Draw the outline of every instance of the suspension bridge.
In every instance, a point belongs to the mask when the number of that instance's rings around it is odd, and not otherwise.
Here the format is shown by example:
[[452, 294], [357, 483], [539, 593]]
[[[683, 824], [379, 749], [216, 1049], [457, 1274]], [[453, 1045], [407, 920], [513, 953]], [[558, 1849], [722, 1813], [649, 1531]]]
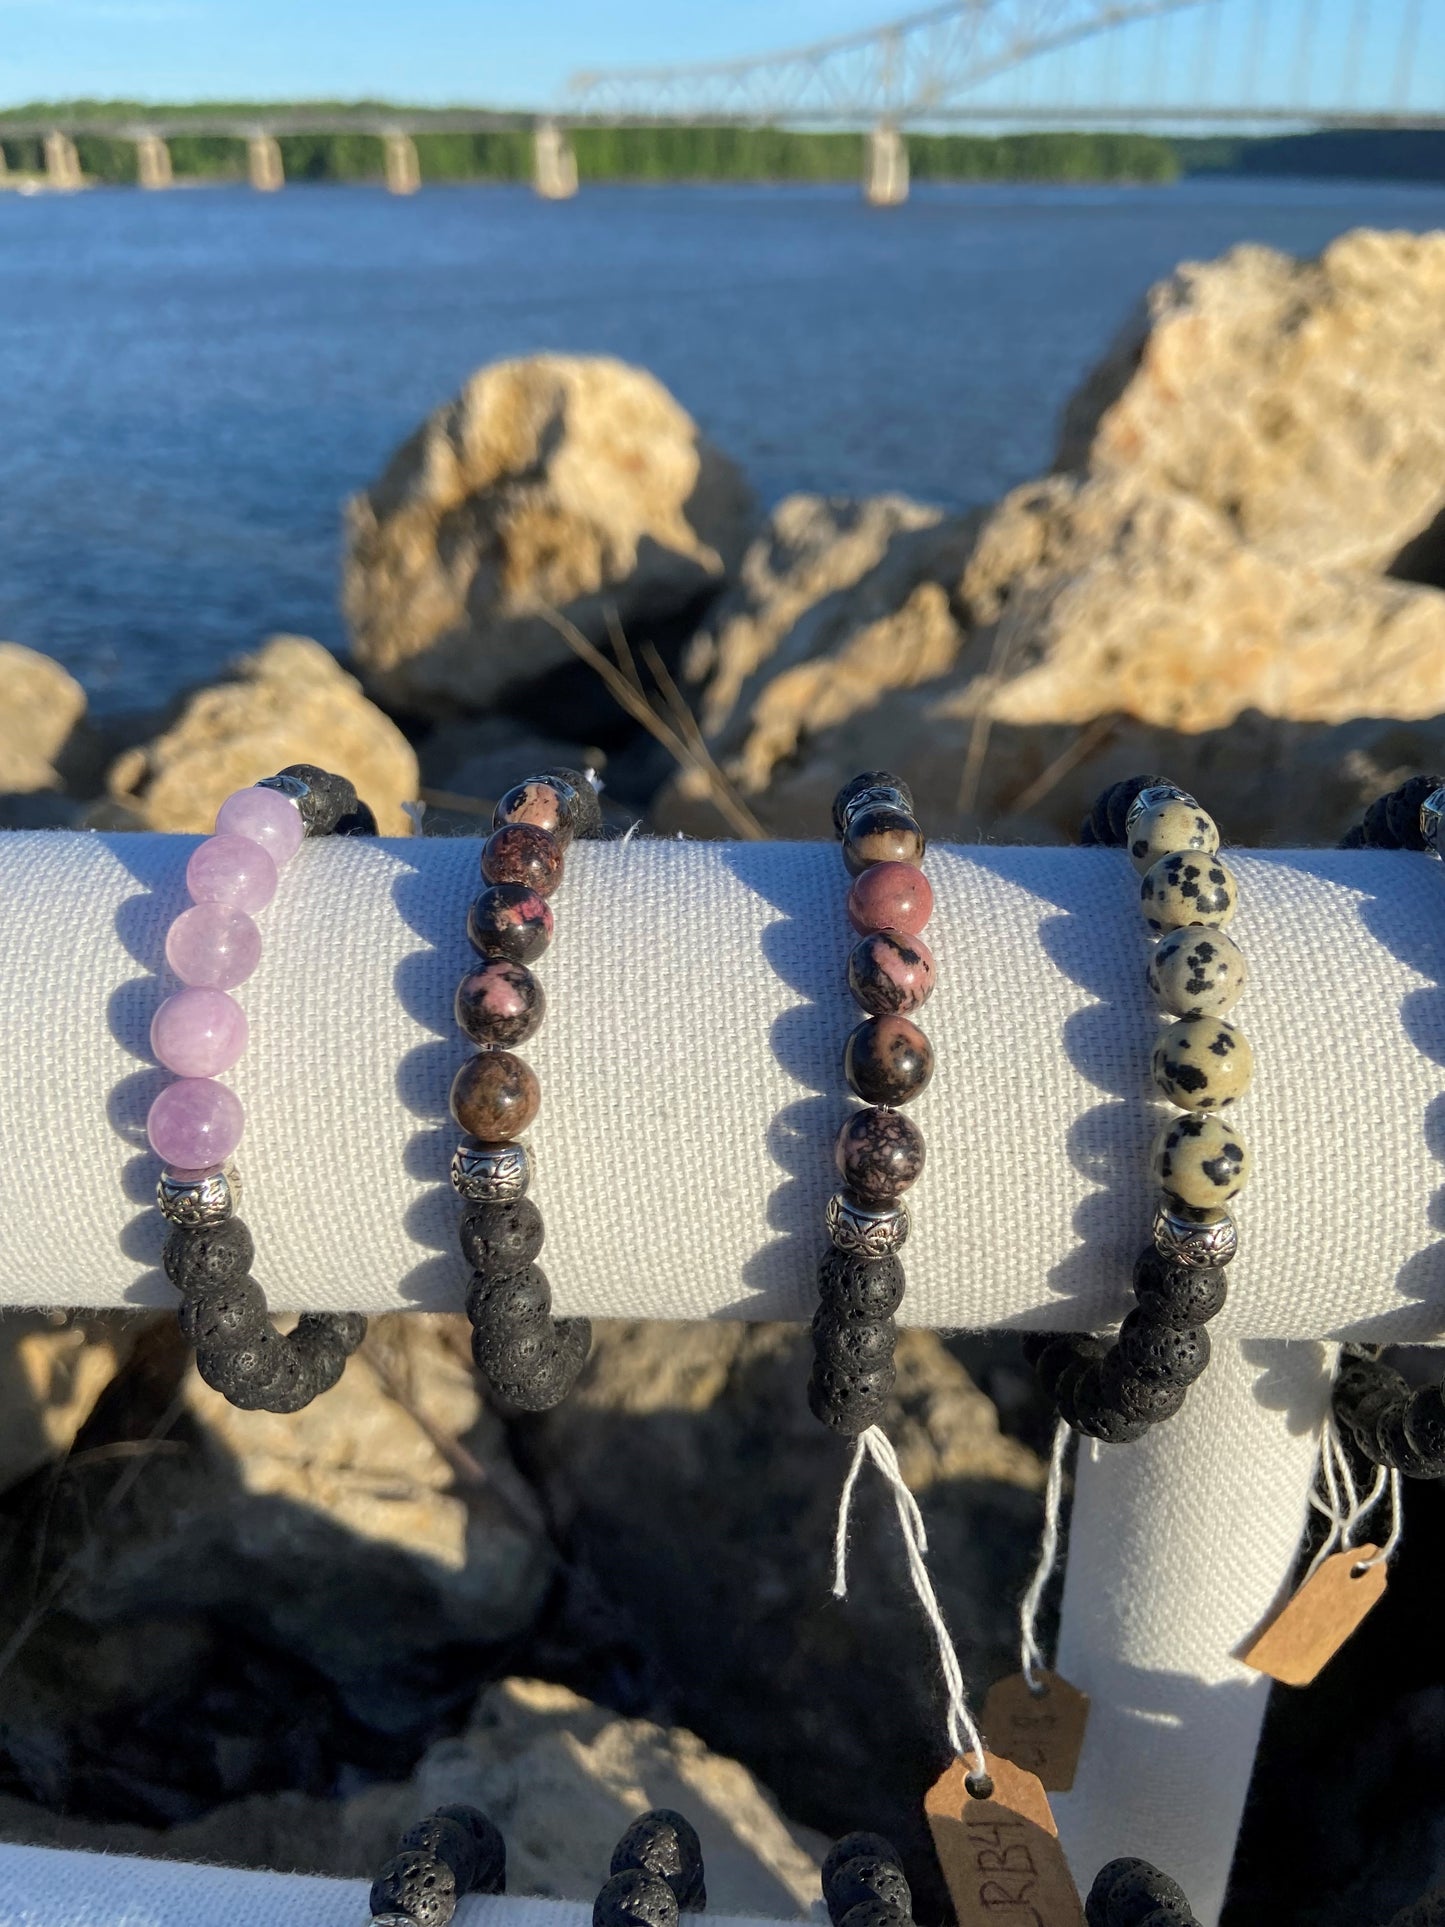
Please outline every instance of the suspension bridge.
[[0, 135], [42, 138], [47, 179], [56, 188], [82, 185], [76, 138], [99, 133], [135, 142], [139, 184], [160, 189], [172, 181], [168, 141], [178, 133], [214, 135], [245, 142], [252, 186], [272, 192], [285, 182], [279, 139], [288, 133], [361, 133], [379, 141], [387, 185], [396, 193], [414, 192], [422, 177], [414, 138], [421, 133], [526, 128], [533, 141], [535, 187], [546, 198], [567, 198], [578, 186], [569, 129], [584, 125], [731, 125], [853, 129], [865, 134], [863, 191], [876, 203], [898, 202], [908, 194], [906, 130], [972, 126], [982, 130], [1107, 127], [1258, 132], [1344, 128], [1445, 128], [1445, 41], [1425, 29], [1426, 0], [948, 0], [945, 4], [805, 46], [724, 61], [607, 69], [576, 74], [553, 109], [509, 115], [466, 110], [282, 112], [247, 119], [187, 114], [183, 120], [3, 122]]

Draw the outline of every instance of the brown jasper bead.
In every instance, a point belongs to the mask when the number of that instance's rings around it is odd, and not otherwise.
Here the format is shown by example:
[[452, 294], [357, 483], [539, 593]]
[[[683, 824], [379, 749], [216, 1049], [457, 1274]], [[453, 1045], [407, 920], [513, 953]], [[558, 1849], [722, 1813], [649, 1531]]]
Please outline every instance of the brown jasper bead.
[[539, 1028], [545, 1016], [546, 1002], [543, 986], [526, 966], [504, 959], [490, 959], [466, 974], [459, 983], [455, 1000], [455, 1015], [458, 1026], [472, 1041], [482, 1046], [514, 1046], [528, 1040]]
[[908, 1102], [926, 1087], [934, 1069], [932, 1048], [924, 1033], [904, 1016], [871, 1016], [851, 1033], [845, 1048], [844, 1067], [849, 1086], [868, 1104], [890, 1106]]
[[540, 1087], [535, 1073], [525, 1061], [506, 1050], [486, 1050], [469, 1059], [457, 1073], [450, 1091], [450, 1113], [462, 1130], [479, 1139], [495, 1142], [515, 1139], [535, 1119], [540, 1103]]
[[863, 1009], [875, 1015], [902, 1015], [922, 1008], [935, 985], [936, 967], [933, 955], [921, 939], [898, 930], [880, 930], [864, 937], [854, 946], [848, 961], [848, 983], [853, 996]]
[[844, 861], [849, 874], [856, 876], [872, 864], [893, 861], [916, 865], [921, 864], [927, 842], [917, 821], [906, 811], [885, 805], [876, 805], [860, 812], [849, 824], [842, 846]]
[[840, 1129], [835, 1146], [835, 1161], [847, 1189], [868, 1204], [889, 1204], [915, 1183], [924, 1167], [925, 1147], [922, 1134], [911, 1120], [896, 1110], [872, 1107], [852, 1112]]
[[527, 886], [512, 884], [491, 885], [475, 899], [468, 910], [467, 935], [473, 947], [484, 956], [528, 964], [543, 953], [551, 941], [554, 925], [553, 912], [543, 897]]
[[546, 776], [535, 776], [515, 785], [496, 804], [493, 816], [493, 827], [498, 830], [510, 824], [529, 824], [550, 833], [564, 850], [573, 838], [578, 812], [578, 795], [569, 783]]
[[526, 823], [515, 823], [494, 831], [484, 844], [481, 856], [481, 873], [486, 882], [494, 884], [519, 884], [529, 887], [543, 897], [549, 897], [562, 881], [564, 865], [562, 846], [548, 831]]

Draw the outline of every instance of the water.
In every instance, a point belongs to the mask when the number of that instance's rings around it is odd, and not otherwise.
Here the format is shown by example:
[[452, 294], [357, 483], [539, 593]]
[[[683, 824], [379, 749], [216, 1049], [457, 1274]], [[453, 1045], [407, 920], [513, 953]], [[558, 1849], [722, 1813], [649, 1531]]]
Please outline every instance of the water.
[[1357, 223], [1416, 229], [1445, 224], [1445, 188], [1374, 184], [1201, 180], [1170, 188], [931, 187], [897, 210], [868, 211], [851, 190], [819, 188], [588, 189], [572, 204], [548, 205], [507, 187], [435, 187], [406, 202], [366, 188], [296, 187], [268, 198], [237, 189], [0, 198], [0, 635], [55, 654], [82, 679], [100, 713], [152, 703], [278, 628], [346, 645], [335, 601], [342, 500], [376, 473], [395, 444], [484, 361], [544, 349], [611, 353], [652, 368], [770, 500], [794, 488], [858, 494], [892, 488], [955, 506], [986, 500], [1049, 464], [1059, 408], [1145, 287], [1178, 261], [1252, 239], [1308, 254]]

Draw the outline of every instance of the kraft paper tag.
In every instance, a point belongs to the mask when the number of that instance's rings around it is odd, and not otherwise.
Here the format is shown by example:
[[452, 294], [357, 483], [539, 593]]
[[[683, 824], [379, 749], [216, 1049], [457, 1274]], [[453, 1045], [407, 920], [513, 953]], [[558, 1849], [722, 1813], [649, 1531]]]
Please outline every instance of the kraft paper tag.
[[972, 1753], [955, 1760], [925, 1796], [925, 1813], [960, 1927], [1084, 1927], [1083, 1909], [1064, 1857], [1046, 1795], [1037, 1777], [990, 1751], [983, 1756], [982, 1769], [994, 1783], [990, 1797], [982, 1799], [970, 1795], [964, 1782], [979, 1764]]
[[1378, 1548], [1368, 1544], [1329, 1556], [1240, 1656], [1244, 1663], [1284, 1684], [1308, 1685], [1359, 1626], [1386, 1591], [1387, 1571], [1384, 1563], [1360, 1569], [1361, 1562], [1374, 1556]]
[[1005, 1677], [990, 1689], [983, 1708], [982, 1727], [1003, 1757], [1036, 1777], [1047, 1791], [1070, 1791], [1073, 1785], [1089, 1711], [1088, 1697], [1054, 1672], [1041, 1671], [1036, 1675], [1043, 1691], [1035, 1693], [1022, 1673]]

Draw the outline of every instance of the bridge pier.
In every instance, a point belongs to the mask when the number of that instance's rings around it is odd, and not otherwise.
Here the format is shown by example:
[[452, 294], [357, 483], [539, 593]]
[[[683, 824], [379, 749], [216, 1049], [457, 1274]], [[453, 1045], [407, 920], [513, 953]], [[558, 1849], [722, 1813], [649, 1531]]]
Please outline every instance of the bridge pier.
[[418, 155], [412, 137], [404, 131], [395, 130], [383, 135], [385, 181], [388, 192], [398, 195], [410, 195], [418, 191], [421, 181]]
[[284, 170], [279, 144], [273, 136], [262, 132], [256, 132], [249, 136], [247, 144], [248, 172], [251, 187], [258, 192], [276, 192], [284, 186]]
[[548, 119], [537, 122], [534, 132], [534, 188], [539, 197], [551, 200], [562, 200], [575, 196], [579, 187], [575, 153], [564, 131], [555, 121]]
[[864, 159], [863, 186], [864, 196], [869, 205], [881, 207], [898, 205], [907, 201], [909, 190], [909, 167], [906, 143], [897, 127], [885, 122], [874, 126], [867, 136]]
[[136, 140], [137, 174], [138, 185], [144, 190], [165, 190], [173, 185], [172, 163], [168, 145], [162, 137], [150, 133], [139, 135]]
[[76, 148], [72, 140], [60, 131], [50, 131], [44, 138], [45, 169], [49, 186], [56, 191], [75, 191], [85, 185]]

